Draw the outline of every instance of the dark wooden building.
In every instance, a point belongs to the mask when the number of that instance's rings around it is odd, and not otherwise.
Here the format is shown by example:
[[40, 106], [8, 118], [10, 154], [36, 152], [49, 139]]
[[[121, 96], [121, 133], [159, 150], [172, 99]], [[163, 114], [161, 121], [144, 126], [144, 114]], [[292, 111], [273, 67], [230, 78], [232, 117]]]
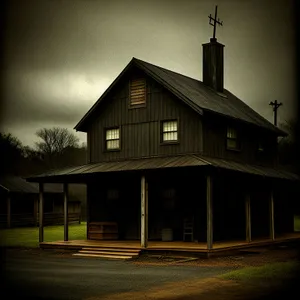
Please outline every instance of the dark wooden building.
[[[8, 227], [35, 226], [39, 224], [39, 210], [38, 206], [39, 192], [38, 184], [28, 182], [23, 178], [15, 176], [4, 176], [0, 178], [0, 224], [2, 228]], [[44, 205], [43, 209], [44, 215], [44, 224], [49, 225], [64, 224], [63, 190], [61, 185], [53, 184], [46, 184], [44, 191]], [[76, 199], [70, 199], [69, 210], [69, 222], [80, 222], [81, 202]]]
[[[40, 204], [43, 208], [43, 184], [49, 182], [64, 183], [65, 207], [67, 212], [68, 183], [85, 183], [87, 187], [87, 203], [88, 239], [102, 239], [141, 240], [141, 247], [146, 248], [148, 240], [206, 241], [208, 250], [212, 249], [214, 241], [245, 240], [250, 242], [256, 239], [265, 238], [272, 240], [283, 234], [293, 232], [293, 189], [300, 177], [277, 167], [277, 138], [286, 134], [261, 116], [233, 94], [223, 87], [223, 56], [224, 46], [212, 38], [209, 43], [203, 45], [203, 82], [138, 59], [133, 58], [121, 73], [75, 127], [76, 131], [87, 132], [88, 160], [86, 165], [56, 171], [29, 178], [27, 180], [40, 183]], [[43, 231], [41, 226], [40, 241], [43, 241]], [[66, 225], [65, 240], [69, 239]]]

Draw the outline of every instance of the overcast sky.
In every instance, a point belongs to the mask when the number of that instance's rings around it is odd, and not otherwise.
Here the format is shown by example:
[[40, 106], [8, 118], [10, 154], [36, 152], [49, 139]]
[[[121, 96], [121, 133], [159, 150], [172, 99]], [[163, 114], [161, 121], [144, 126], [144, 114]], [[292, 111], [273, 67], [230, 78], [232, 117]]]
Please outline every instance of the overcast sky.
[[[217, 27], [217, 40], [225, 45], [225, 87], [270, 121], [273, 121], [272, 110], [268, 103], [276, 99], [284, 104], [279, 109], [278, 122], [292, 118], [296, 100], [295, 81], [295, 49], [292, 0], [218, 0], [218, 2], [209, 0], [148, 0], [19, 0], [9, 0], [7, 4], [4, 34], [2, 45], [4, 51], [3, 86], [1, 116], [1, 130], [15, 135], [26, 145], [33, 145], [37, 140], [35, 133], [39, 128], [57, 126], [72, 129], [133, 57], [138, 58], [197, 79], [202, 80], [202, 43], [206, 43], [212, 35], [212, 28], [209, 24], [208, 15], [214, 13], [215, 5], [218, 4], [218, 14], [223, 23], [223, 27]], [[86, 134], [74, 132], [82, 141], [86, 141]]]

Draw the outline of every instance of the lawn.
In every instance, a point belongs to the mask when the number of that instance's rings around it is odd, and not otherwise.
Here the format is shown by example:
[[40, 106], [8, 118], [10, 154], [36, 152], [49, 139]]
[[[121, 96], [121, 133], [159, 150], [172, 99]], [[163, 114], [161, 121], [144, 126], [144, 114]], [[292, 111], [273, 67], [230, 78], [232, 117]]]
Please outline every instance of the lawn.
[[[26, 227], [24, 228], [18, 228], [4, 229], [0, 230], [0, 246], [17, 247], [23, 247], [34, 248], [40, 246], [38, 241], [39, 237], [39, 227]], [[59, 240], [63, 240], [63, 232], [64, 228], [61, 224], [60, 226], [50, 226], [44, 227], [44, 241], [48, 242], [53, 241]], [[81, 224], [69, 224], [69, 240], [80, 239], [86, 239], [86, 222], [82, 222]], [[295, 231], [300, 231], [300, 216], [295, 216], [294, 221], [294, 225]]]
[[[18, 228], [4, 229], [0, 231], [0, 246], [13, 247], [23, 247], [34, 248], [39, 247], [39, 227], [26, 227], [24, 228]], [[63, 240], [64, 234], [64, 226], [60, 225], [58, 226], [48, 226], [44, 227], [44, 241], [47, 242], [61, 240]], [[86, 239], [86, 222], [82, 222], [81, 224], [69, 224], [69, 240], [80, 239]]]
[[252, 280], [260, 281], [264, 280], [285, 279], [289, 277], [293, 276], [293, 272], [297, 271], [299, 268], [299, 262], [293, 261], [287, 262], [280, 262], [267, 264], [263, 266], [255, 267], [249, 267], [236, 270], [227, 273], [220, 276], [221, 278], [230, 280], [243, 281], [254, 281]]
[[300, 231], [300, 216], [295, 216], [294, 219], [294, 230], [296, 231]]

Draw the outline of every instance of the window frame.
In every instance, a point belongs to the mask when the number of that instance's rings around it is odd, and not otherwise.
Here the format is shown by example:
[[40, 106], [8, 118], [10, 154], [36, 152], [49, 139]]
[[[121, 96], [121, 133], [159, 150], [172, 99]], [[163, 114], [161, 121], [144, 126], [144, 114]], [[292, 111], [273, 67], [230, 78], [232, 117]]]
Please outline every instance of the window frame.
[[[226, 127], [226, 149], [230, 151], [241, 151], [241, 146], [240, 135], [239, 130], [234, 126], [230, 126], [230, 125]], [[228, 145], [228, 141], [235, 141], [236, 143], [236, 147], [231, 147]], [[230, 130], [233, 130], [235, 132], [236, 136], [234, 137], [229, 137], [228, 135]]]
[[[178, 144], [179, 142], [180, 135], [179, 134], [179, 120], [177, 119], [164, 119], [166, 120], [161, 120], [160, 125], [161, 129], [160, 130], [160, 144], [163, 145]], [[168, 123], [166, 122], [176, 122], [177, 126], [177, 130], [175, 131], [170, 131], [164, 132], [164, 123]], [[177, 140], [168, 140], [164, 141], [164, 133], [171, 133], [169, 132], [173, 133], [176, 132], [177, 134]]]
[[[108, 127], [104, 128], [104, 151], [107, 152], [120, 151], [121, 149], [121, 127], [119, 126], [115, 126], [113, 127]], [[107, 132], [110, 130], [115, 130], [118, 129], [119, 133], [119, 138], [117, 139], [111, 139], [107, 140]], [[107, 142], [110, 141], [114, 141], [117, 140], [119, 141], [119, 147], [117, 148], [113, 148], [111, 149], [107, 148]]]
[[[129, 80], [129, 95], [128, 97], [129, 101], [128, 105], [129, 109], [133, 109], [146, 107], [147, 103], [147, 82], [145, 78], [141, 77], [137, 78], [133, 78]], [[145, 99], [143, 103], [132, 104], [131, 100], [131, 96], [132, 84], [133, 81], [143, 81], [144, 85], [144, 99]]]

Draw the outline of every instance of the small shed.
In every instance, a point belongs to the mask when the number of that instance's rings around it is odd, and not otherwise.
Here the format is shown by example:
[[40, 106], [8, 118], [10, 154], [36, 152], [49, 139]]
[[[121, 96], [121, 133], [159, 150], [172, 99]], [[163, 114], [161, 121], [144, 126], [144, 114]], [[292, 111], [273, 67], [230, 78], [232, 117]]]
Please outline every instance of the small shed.
[[[0, 178], [0, 226], [3, 227], [36, 226], [38, 225], [38, 209], [39, 193], [38, 184], [26, 182], [26, 180], [21, 177], [15, 176], [4, 176]], [[63, 224], [63, 193], [62, 186], [58, 184], [47, 184], [45, 186], [44, 219], [45, 225], [54, 225]], [[77, 199], [69, 199], [69, 210], [68, 212], [69, 222], [80, 222], [81, 218], [81, 201]]]

